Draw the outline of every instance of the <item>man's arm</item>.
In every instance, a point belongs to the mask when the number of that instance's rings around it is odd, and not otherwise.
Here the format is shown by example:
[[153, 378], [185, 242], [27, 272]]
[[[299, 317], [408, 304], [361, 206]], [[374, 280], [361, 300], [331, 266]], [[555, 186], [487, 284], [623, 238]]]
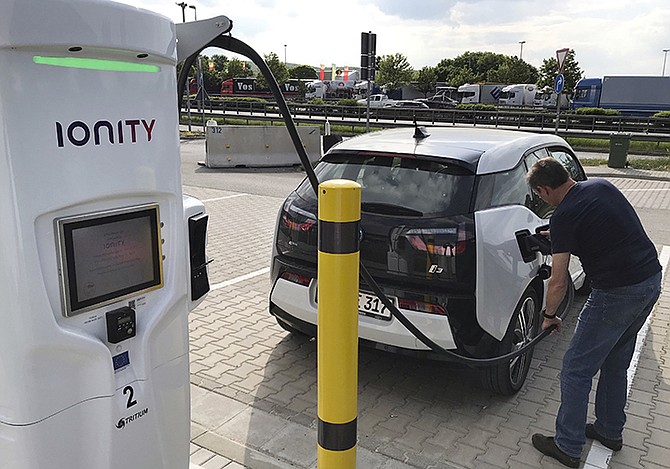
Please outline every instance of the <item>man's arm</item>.
[[542, 330], [546, 329], [552, 325], [556, 324], [556, 331], [560, 332], [562, 324], [561, 319], [555, 316], [571, 281], [568, 268], [570, 257], [570, 252], [564, 253], [556, 253], [552, 255], [552, 273], [549, 279], [547, 289], [546, 308], [544, 320], [542, 324]]

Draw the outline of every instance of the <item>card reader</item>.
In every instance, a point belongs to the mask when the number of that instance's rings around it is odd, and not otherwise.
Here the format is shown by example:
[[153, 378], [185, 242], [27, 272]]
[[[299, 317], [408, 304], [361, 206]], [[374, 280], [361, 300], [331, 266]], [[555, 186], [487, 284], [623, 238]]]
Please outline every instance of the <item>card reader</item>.
[[127, 306], [106, 313], [106, 318], [108, 342], [115, 344], [136, 336], [136, 322], [135, 311], [131, 308]]

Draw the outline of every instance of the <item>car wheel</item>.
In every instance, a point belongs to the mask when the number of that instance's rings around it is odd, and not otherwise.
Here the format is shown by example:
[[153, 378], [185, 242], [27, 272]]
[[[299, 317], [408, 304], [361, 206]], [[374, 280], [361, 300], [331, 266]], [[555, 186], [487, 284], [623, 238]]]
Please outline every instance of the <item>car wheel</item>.
[[[504, 355], [519, 349], [531, 340], [537, 335], [540, 326], [538, 294], [530, 286], [525, 292], [518, 304], [512, 317], [508, 330], [497, 349], [497, 355]], [[512, 359], [482, 370], [482, 382], [485, 387], [503, 395], [513, 395], [521, 389], [528, 373], [533, 353], [532, 348], [526, 352]]]

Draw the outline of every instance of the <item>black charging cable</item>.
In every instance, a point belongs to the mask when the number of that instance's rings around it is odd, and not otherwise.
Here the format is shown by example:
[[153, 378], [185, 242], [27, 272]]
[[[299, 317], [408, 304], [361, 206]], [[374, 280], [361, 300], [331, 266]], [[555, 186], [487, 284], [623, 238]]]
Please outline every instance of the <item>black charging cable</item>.
[[[449, 357], [453, 361], [472, 366], [491, 366], [511, 360], [527, 352], [530, 348], [534, 347], [554, 330], [558, 326], [554, 325], [542, 331], [535, 337], [516, 350], [504, 355], [486, 358], [477, 358], [464, 356], [442, 347], [429, 338], [401, 313], [393, 303], [388, 299], [374, 279], [361, 262], [361, 267], [360, 274], [363, 279], [397, 320], [401, 322], [414, 336], [433, 351], [441, 355]], [[563, 318], [573, 301], [574, 297], [574, 289], [569, 287], [567, 292], [558, 308], [561, 313], [556, 316]]]

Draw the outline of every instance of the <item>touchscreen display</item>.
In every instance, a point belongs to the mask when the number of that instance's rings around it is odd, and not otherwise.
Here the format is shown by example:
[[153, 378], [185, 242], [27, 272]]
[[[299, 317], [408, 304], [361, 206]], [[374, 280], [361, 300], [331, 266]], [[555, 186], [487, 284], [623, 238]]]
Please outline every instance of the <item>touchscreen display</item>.
[[133, 294], [162, 286], [162, 260], [159, 238], [159, 214], [157, 205], [153, 205], [58, 220], [59, 227], [62, 269], [64, 282], [63, 287], [65, 310], [67, 316], [88, 310]]

